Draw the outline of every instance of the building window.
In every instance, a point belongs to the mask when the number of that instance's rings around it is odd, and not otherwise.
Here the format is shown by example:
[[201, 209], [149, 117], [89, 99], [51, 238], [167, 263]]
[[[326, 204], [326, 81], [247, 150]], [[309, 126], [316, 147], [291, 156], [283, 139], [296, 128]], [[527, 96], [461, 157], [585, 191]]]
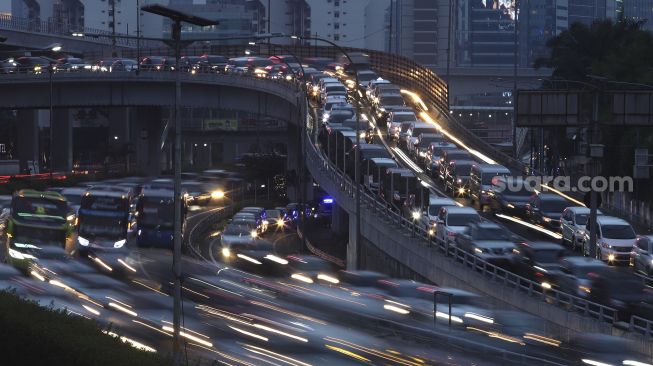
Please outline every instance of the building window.
[[340, 35], [338, 34], [334, 34], [334, 37], [333, 37], [335, 41], [339, 41], [340, 39]]
[[339, 6], [340, 5], [340, 1], [339, 0], [335, 0], [334, 3], [335, 6]]
[[334, 29], [340, 29], [340, 23], [336, 22], [335, 24], [334, 22]]
[[339, 11], [335, 11], [334, 13], [334, 17], [337, 18], [339, 18], [340, 14], [340, 13]]

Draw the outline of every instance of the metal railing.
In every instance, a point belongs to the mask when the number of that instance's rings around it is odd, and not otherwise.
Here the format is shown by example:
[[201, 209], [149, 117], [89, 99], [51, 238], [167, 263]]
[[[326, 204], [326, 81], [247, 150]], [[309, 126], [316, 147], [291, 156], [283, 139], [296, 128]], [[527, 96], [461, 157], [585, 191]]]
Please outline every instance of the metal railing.
[[[373, 217], [382, 219], [385, 225], [389, 224], [394, 225], [408, 236], [412, 237], [422, 247], [437, 251], [460, 265], [473, 270], [496, 283], [508, 288], [519, 290], [526, 295], [539, 299], [554, 306], [558, 306], [568, 311], [588, 316], [613, 325], [621, 319], [616, 309], [555, 289], [543, 289], [542, 284], [522, 277], [503, 268], [492, 264], [476, 256], [432, 235], [423, 227], [417, 223], [404, 217], [383, 200], [362, 190], [361, 195], [361, 209], [366, 211], [361, 217]], [[323, 179], [328, 179], [344, 194], [352, 201], [355, 196], [355, 182], [338, 168], [311, 142], [307, 141], [305, 148], [307, 159], [307, 164], [311, 164]], [[628, 329], [649, 336], [653, 335], [653, 321], [632, 315], [630, 319]]]
[[[6, 14], [0, 14], [0, 29], [3, 29], [26, 32], [65, 36], [73, 37], [73, 33], [83, 35], [74, 37], [97, 43], [111, 44], [115, 41], [116, 46], [131, 47], [137, 47], [137, 39], [123, 38], [126, 34], [116, 33], [115, 39], [111, 31], [88, 27], [74, 25], [69, 23], [46, 20], [22, 18]], [[151, 47], [161, 42], [153, 42], [149, 40], [141, 40], [141, 46]], [[86, 36], [86, 34], [95, 36]]]

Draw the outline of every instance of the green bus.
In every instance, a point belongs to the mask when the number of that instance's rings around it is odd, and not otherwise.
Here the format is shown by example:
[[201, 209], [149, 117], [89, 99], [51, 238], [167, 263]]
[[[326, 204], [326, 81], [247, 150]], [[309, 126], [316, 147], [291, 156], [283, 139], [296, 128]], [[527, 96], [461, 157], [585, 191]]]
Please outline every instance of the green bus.
[[64, 249], [68, 247], [69, 241], [72, 240], [73, 224], [69, 221], [74, 220], [73, 216], [68, 216], [69, 210], [66, 200], [61, 194], [54, 192], [47, 192], [25, 189], [13, 193], [9, 216], [6, 223], [6, 256], [7, 262], [26, 270], [30, 261], [36, 258], [42, 246], [59, 246]]

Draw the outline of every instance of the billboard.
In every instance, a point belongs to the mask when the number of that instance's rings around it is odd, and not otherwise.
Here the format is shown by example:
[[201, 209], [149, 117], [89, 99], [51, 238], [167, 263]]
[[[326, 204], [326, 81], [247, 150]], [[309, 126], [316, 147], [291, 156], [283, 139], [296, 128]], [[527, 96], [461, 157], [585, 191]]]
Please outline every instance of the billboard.
[[517, 94], [516, 115], [516, 123], [517, 127], [571, 126], [575, 125], [588, 124], [591, 119], [592, 92], [565, 90], [519, 90]]

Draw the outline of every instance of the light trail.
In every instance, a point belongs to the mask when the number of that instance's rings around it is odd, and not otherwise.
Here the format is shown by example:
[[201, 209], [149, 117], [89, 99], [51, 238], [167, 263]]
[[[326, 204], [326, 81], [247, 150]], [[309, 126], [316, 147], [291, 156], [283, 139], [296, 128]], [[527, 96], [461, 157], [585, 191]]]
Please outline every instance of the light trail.
[[540, 232], [550, 236], [556, 239], [561, 239], [563, 235], [544, 228], [524, 221], [520, 218], [508, 216], [503, 214], [495, 214], [495, 216], [508, 220]]

